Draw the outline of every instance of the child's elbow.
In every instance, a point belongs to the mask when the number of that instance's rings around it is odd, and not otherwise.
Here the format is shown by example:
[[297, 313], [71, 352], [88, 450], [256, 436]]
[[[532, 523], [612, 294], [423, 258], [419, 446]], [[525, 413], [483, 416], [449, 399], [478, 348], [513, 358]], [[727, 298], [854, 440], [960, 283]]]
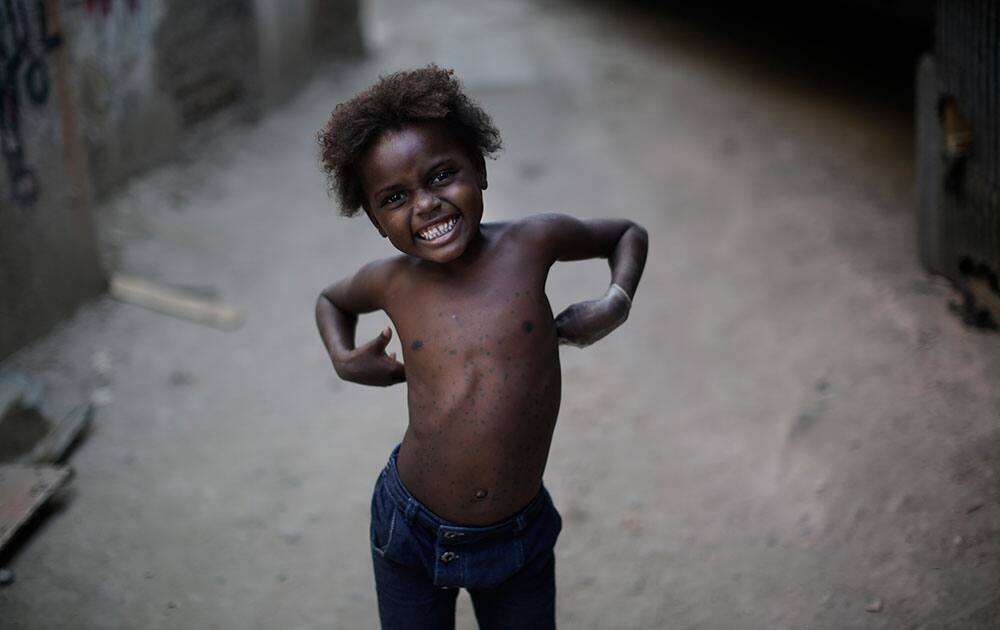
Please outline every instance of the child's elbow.
[[637, 223], [630, 221], [630, 226], [628, 231], [632, 233], [635, 239], [644, 244], [648, 244], [649, 239], [648, 232], [644, 227]]
[[326, 291], [319, 294], [316, 300], [314, 311], [318, 323], [333, 317], [336, 306], [329, 296]]

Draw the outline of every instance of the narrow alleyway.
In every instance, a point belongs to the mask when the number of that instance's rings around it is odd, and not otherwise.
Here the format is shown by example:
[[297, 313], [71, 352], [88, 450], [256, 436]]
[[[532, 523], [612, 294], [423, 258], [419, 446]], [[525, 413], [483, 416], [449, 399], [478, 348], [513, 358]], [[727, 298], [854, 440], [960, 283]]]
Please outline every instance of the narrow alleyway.
[[[311, 311], [319, 288], [390, 251], [365, 220], [338, 218], [317, 165], [314, 136], [333, 106], [384, 73], [433, 61], [454, 68], [499, 125], [506, 149], [489, 167], [486, 218], [504, 219], [542, 211], [634, 218], [650, 230], [650, 259], [630, 320], [620, 331], [588, 350], [563, 349], [564, 399], [545, 479], [565, 522], [557, 549], [558, 613], [562, 628], [734, 629], [993, 628], [1000, 614], [995, 580], [1000, 572], [1000, 337], [966, 329], [947, 309], [949, 288], [923, 272], [917, 261], [910, 119], [883, 102], [834, 89], [819, 77], [791, 77], [745, 50], [665, 17], [620, 14], [587, 3], [376, 0], [367, 13], [370, 57], [323, 73], [303, 94], [253, 127], [231, 127], [190, 146], [181, 162], [145, 175], [111, 199], [100, 215], [105, 246], [114, 267], [153, 280], [209, 292], [245, 311], [246, 325], [227, 333], [104, 299], [7, 363], [37, 373], [56, 391], [84, 396], [107, 379], [112, 397], [74, 457], [73, 490], [14, 556], [15, 583], [0, 590], [0, 626], [13, 629], [376, 628], [367, 528], [370, 487], [405, 425], [405, 388], [369, 389], [338, 382], [316, 334]], [[549, 295], [554, 308], [604, 292], [606, 267], [589, 262], [561, 265], [550, 276]], [[376, 315], [362, 320], [359, 337], [371, 338], [388, 320]], [[475, 628], [468, 600], [462, 599], [458, 627]]]

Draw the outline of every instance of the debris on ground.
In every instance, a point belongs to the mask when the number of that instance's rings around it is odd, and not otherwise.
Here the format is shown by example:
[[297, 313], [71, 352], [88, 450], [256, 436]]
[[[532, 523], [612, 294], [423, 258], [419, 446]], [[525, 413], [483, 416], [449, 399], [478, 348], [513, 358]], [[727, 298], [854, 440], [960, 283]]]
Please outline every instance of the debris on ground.
[[165, 314], [226, 330], [235, 330], [243, 324], [243, 317], [239, 310], [229, 305], [200, 298], [195, 295], [139, 278], [120, 274], [113, 274], [109, 283], [109, 291], [112, 297], [120, 301], [144, 307]]
[[[50, 421], [51, 409], [45, 409], [42, 383], [22, 372], [0, 374], [0, 449], [0, 548], [1, 550], [32, 517], [74, 474], [70, 468], [57, 465], [65, 460], [73, 447], [93, 420], [94, 408], [93, 404], [84, 404], [72, 409], [57, 422]], [[8, 571], [8, 579], [13, 582], [13, 574]]]
[[867, 604], [864, 611], [871, 613], [878, 613], [882, 611], [883, 607], [883, 601], [880, 599], [874, 599]]
[[41, 466], [28, 466], [9, 464], [0, 466], [0, 550], [4, 547], [21, 527], [26, 524], [44, 503], [72, 477], [72, 470], [65, 467]]
[[0, 462], [27, 464], [55, 464], [64, 461], [73, 446], [92, 421], [94, 414], [94, 404], [84, 404], [72, 409], [56, 424], [49, 419], [52, 411], [43, 409], [43, 396], [44, 388], [41, 383], [22, 373], [0, 374], [0, 433], [3, 437], [0, 448]]
[[54, 464], [64, 461], [82, 434], [90, 425], [93, 419], [95, 408], [93, 404], [84, 404], [71, 411], [32, 449], [31, 453], [21, 458], [19, 462], [29, 464]]
[[46, 417], [40, 410], [43, 392], [43, 387], [41, 383], [20, 372], [0, 373], [0, 434], [3, 438], [0, 442], [0, 462], [13, 461], [31, 451], [48, 433], [51, 427]]

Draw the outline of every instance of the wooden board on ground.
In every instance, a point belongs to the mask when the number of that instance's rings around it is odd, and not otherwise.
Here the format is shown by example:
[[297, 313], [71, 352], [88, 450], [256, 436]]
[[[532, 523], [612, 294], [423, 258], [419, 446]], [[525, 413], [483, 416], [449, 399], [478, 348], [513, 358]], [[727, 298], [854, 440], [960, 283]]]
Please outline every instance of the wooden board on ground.
[[243, 318], [239, 310], [229, 305], [205, 300], [181, 291], [142, 279], [121, 274], [113, 274], [109, 282], [109, 290], [112, 297], [121, 301], [145, 307], [158, 312], [216, 327], [223, 330], [235, 330], [243, 324]]
[[27, 523], [32, 516], [71, 476], [71, 469], [63, 467], [42, 466], [0, 465], [0, 550], [9, 542], [20, 527]]

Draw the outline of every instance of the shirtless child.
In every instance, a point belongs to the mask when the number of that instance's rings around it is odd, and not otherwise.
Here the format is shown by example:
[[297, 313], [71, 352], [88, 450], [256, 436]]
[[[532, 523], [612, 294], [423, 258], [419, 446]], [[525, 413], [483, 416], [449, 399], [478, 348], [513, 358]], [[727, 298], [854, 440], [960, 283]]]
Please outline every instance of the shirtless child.
[[[465, 96], [452, 73], [432, 66], [392, 75], [337, 108], [319, 137], [323, 164], [347, 216], [364, 211], [375, 227], [401, 254], [365, 265], [356, 274], [325, 289], [316, 303], [316, 323], [339, 377], [370, 386], [407, 382], [409, 421], [404, 437], [377, 481], [372, 503], [372, 551], [382, 628], [453, 628], [457, 588], [469, 589], [480, 628], [554, 628], [554, 545], [562, 522], [541, 482], [561, 399], [559, 343], [586, 346], [626, 321], [647, 254], [646, 230], [625, 219], [582, 220], [551, 213], [509, 222], [481, 223], [487, 178], [485, 159], [500, 148], [500, 136], [489, 117]], [[555, 262], [607, 257], [611, 270], [611, 285], [604, 297], [572, 305], [554, 318], [545, 293], [546, 276]], [[354, 336], [358, 315], [379, 310], [386, 312], [401, 339], [404, 363], [385, 351], [393, 329], [356, 348]]]

